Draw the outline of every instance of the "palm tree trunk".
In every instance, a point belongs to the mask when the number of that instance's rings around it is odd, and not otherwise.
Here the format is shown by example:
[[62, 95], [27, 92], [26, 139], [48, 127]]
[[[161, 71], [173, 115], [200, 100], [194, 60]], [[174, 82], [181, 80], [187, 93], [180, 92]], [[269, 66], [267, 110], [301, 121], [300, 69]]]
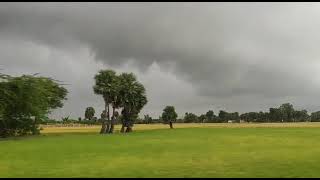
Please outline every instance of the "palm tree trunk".
[[100, 134], [104, 134], [106, 129], [106, 124], [105, 119], [102, 119], [102, 126], [100, 132]]
[[120, 131], [121, 133], [125, 133], [124, 132], [125, 127], [123, 123]]
[[127, 126], [126, 133], [131, 132], [132, 132], [132, 127], [129, 126], [128, 128]]
[[115, 108], [113, 105], [112, 109], [113, 107], [113, 112], [111, 120], [111, 126], [109, 132], [111, 134], [112, 134], [114, 129], [114, 125], [115, 121], [114, 123], [115, 119]]

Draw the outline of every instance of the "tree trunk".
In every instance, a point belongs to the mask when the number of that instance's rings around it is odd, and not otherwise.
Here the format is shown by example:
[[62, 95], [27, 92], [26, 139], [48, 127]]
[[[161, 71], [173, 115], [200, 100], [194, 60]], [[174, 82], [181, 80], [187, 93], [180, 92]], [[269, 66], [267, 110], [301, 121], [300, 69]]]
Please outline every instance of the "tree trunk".
[[109, 132], [111, 135], [113, 133], [115, 120], [116, 116], [115, 118], [115, 108], [113, 105], [113, 114], [111, 120], [111, 124]]
[[170, 124], [169, 122], [170, 126], [170, 129], [173, 129], [173, 124], [170, 120]]
[[107, 116], [106, 130], [105, 129], [104, 133], [108, 133], [110, 128], [110, 121], [109, 108], [109, 104], [106, 103], [105, 106], [106, 118]]
[[126, 131], [125, 132], [127, 133], [132, 132], [132, 127], [127, 127]]
[[120, 131], [121, 133], [125, 133], [124, 132], [125, 127], [123, 123]]
[[104, 134], [106, 131], [106, 123], [104, 119], [102, 121], [102, 126], [100, 132], [100, 134]]

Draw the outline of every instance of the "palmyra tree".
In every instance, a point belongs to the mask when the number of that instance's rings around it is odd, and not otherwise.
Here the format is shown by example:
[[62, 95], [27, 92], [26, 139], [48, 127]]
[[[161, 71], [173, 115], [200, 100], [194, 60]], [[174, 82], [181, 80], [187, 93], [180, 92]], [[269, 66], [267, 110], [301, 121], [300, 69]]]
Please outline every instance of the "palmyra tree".
[[140, 83], [139, 83], [133, 73], [122, 73], [119, 77], [120, 86], [119, 91], [119, 96], [121, 99], [121, 105], [123, 109], [122, 112], [123, 117], [122, 124], [121, 132], [124, 132], [124, 128], [126, 127], [125, 133], [126, 132], [131, 132], [132, 130], [133, 125], [134, 121], [138, 116], [138, 114], [147, 102], [147, 100], [144, 86]]
[[[97, 94], [102, 95], [105, 103], [105, 109], [104, 113], [106, 114], [101, 117], [106, 117], [102, 119], [102, 125], [100, 133], [103, 134], [109, 132], [110, 126], [110, 115], [109, 106], [111, 103], [114, 96], [117, 92], [116, 86], [117, 80], [116, 72], [112, 70], [102, 70], [94, 77], [95, 81], [95, 84], [93, 88], [95, 94]], [[105, 118], [107, 118], [107, 122], [106, 123]]]
[[[146, 94], [145, 93], [145, 89], [143, 85], [137, 81], [136, 77], [131, 73], [122, 73], [121, 75], [117, 76], [113, 70], [101, 70], [95, 77], [96, 83], [94, 87], [94, 92], [103, 96], [105, 103], [105, 109], [107, 120], [107, 127], [105, 121], [103, 121], [101, 131], [100, 133], [113, 133], [114, 122], [117, 114], [115, 110], [122, 107], [122, 125], [121, 132], [124, 132], [124, 128], [127, 127], [126, 132], [131, 132], [133, 125], [134, 121], [137, 117], [140, 111], [147, 102]], [[109, 127], [110, 117], [109, 105], [111, 105], [113, 109], [113, 114], [112, 121]]]

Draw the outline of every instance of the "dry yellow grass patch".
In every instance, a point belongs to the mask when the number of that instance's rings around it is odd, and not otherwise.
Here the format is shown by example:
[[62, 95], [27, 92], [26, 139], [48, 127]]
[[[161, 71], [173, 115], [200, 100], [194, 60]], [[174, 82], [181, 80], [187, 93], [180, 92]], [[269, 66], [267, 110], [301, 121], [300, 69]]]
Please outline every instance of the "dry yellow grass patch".
[[[276, 128], [280, 128], [299, 127], [304, 128], [302, 127], [319, 128], [320, 126], [320, 122], [302, 122], [300, 123], [178, 123], [174, 124], [174, 128], [206, 128], [210, 127], [215, 128], [258, 128], [262, 127], [267, 128], [265, 127]], [[101, 127], [102, 126], [96, 125], [98, 126], [88, 126], [84, 127], [84, 126], [80, 127], [75, 125], [74, 127], [43, 127], [43, 129], [40, 133], [68, 133], [77, 132], [79, 133], [84, 132], [82, 133], [99, 132]], [[134, 126], [134, 130], [143, 130], [164, 129], [168, 129], [169, 127], [168, 125], [162, 124], [137, 124]], [[121, 127], [121, 125], [116, 125], [115, 128], [115, 132], [119, 131]]]

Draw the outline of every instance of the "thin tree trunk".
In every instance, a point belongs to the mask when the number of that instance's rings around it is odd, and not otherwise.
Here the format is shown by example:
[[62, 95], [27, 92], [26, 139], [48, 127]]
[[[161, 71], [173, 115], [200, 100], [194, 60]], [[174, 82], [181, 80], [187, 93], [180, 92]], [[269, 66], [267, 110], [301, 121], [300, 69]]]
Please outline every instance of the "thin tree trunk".
[[132, 132], [132, 127], [127, 127], [126, 132], [127, 133]]
[[102, 121], [102, 126], [100, 132], [100, 134], [104, 134], [106, 129], [106, 123], [104, 118]]
[[125, 133], [124, 132], [125, 127], [123, 123], [120, 131], [121, 133]]
[[111, 120], [111, 126], [109, 132], [111, 135], [113, 133], [114, 127], [114, 125], [115, 121], [114, 123], [115, 119], [115, 108], [113, 105], [113, 112]]
[[108, 133], [110, 128], [110, 121], [109, 108], [109, 104], [106, 103], [105, 106], [105, 110], [107, 119], [106, 126], [106, 131], [105, 129], [104, 133]]
[[173, 124], [170, 120], [170, 124], [169, 122], [170, 126], [170, 129], [173, 129]]

